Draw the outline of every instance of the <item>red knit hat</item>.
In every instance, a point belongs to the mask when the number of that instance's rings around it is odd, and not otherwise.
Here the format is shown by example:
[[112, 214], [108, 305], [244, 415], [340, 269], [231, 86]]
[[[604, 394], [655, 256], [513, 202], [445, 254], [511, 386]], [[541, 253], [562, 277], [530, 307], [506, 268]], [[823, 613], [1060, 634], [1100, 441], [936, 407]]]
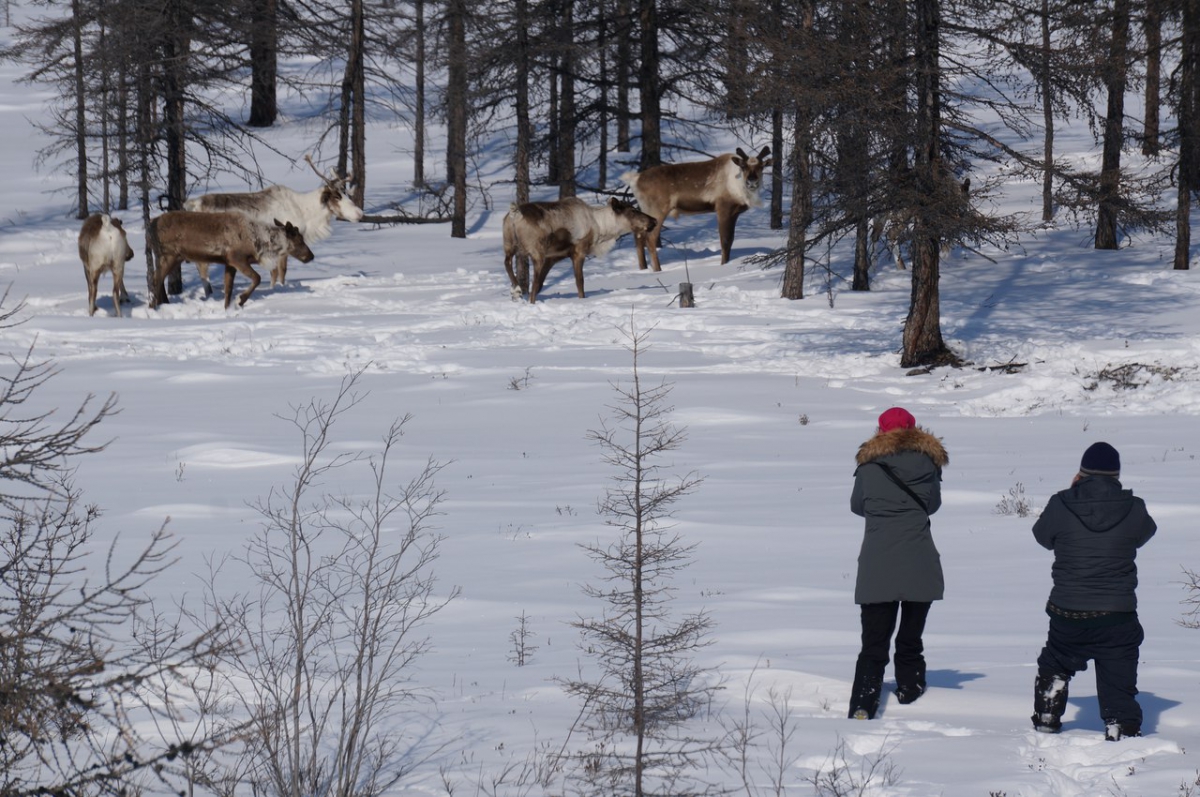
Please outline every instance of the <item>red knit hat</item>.
[[898, 429], [912, 429], [917, 425], [914, 416], [906, 410], [900, 407], [893, 407], [880, 414], [878, 421], [878, 427], [881, 432], [887, 432]]

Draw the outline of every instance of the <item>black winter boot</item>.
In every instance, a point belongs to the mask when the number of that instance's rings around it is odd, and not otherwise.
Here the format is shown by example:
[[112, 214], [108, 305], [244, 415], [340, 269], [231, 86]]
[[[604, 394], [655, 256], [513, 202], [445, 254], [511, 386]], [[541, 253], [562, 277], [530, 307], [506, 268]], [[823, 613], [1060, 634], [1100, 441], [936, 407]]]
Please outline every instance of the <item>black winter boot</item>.
[[1132, 723], [1124, 723], [1114, 720], [1107, 720], [1105, 737], [1107, 741], [1118, 741], [1122, 739], [1133, 737], [1141, 737], [1141, 732], [1140, 725]]
[[1035, 680], [1034, 708], [1035, 712], [1031, 718], [1036, 731], [1048, 733], [1058, 733], [1062, 728], [1061, 719], [1067, 705], [1069, 676], [1039, 674]]
[[874, 719], [880, 702], [883, 679], [883, 674], [878, 667], [860, 662], [856, 667], [856, 671], [848, 714], [850, 719]]

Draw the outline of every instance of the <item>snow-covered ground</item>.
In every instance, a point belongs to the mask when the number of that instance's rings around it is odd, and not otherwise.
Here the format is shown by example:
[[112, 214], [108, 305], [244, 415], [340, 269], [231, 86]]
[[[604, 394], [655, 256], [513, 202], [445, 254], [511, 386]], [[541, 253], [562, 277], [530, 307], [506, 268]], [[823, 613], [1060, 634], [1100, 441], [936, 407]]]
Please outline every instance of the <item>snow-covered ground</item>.
[[[142, 224], [133, 212], [122, 213], [136, 256], [125, 276], [135, 305], [116, 319], [104, 279], [98, 315], [89, 318], [67, 182], [32, 168], [38, 140], [27, 120], [44, 112], [47, 91], [16, 83], [12, 66], [0, 66], [0, 172], [0, 281], [27, 304], [25, 324], [0, 331], [0, 352], [29, 347], [62, 369], [36, 400], [66, 413], [90, 393], [118, 393], [121, 412], [98, 431], [113, 444], [79, 464], [78, 485], [105, 510], [103, 528], [135, 545], [169, 516], [182, 559], [156, 587], [166, 599], [199, 600], [205, 559], [240, 549], [260, 521], [247, 503], [288, 482], [301, 450], [288, 407], [334, 396], [344, 376], [361, 368], [366, 399], [337, 425], [338, 450], [370, 450], [394, 418], [411, 413], [401, 453], [410, 477], [429, 456], [449, 463], [437, 480], [445, 492], [439, 584], [463, 591], [428, 627], [435, 649], [420, 662], [417, 680], [437, 697], [427, 712], [440, 753], [405, 783], [402, 793], [442, 793], [440, 768], [466, 793], [541, 742], [562, 742], [579, 708], [554, 682], [590, 665], [568, 623], [601, 612], [579, 589], [602, 575], [579, 546], [612, 534], [594, 508], [613, 475], [586, 434], [600, 426], [632, 366], [622, 328], [654, 328], [639, 365], [644, 377], [672, 383], [673, 420], [689, 431], [669, 470], [706, 478], [677, 508], [678, 532], [699, 546], [677, 586], [676, 611], [709, 610], [716, 627], [700, 661], [720, 673], [730, 713], [767, 711], [769, 689], [788, 690], [795, 724], [787, 792], [802, 795], [839, 748], [854, 774], [882, 752], [895, 776], [874, 778], [875, 795], [1174, 795], [1200, 775], [1200, 632], [1182, 627], [1183, 567], [1199, 568], [1200, 273], [1170, 271], [1171, 240], [1143, 235], [1118, 252], [1094, 252], [1089, 230], [1064, 227], [1029, 235], [1009, 251], [954, 252], [943, 265], [942, 329], [950, 345], [975, 366], [907, 376], [897, 356], [909, 296], [908, 277], [883, 258], [870, 293], [851, 293], [844, 279], [811, 272], [804, 301], [779, 300], [779, 273], [760, 271], [745, 259], [782, 244], [761, 210], [742, 216], [732, 262], [722, 267], [711, 217], [669, 224], [663, 272], [638, 271], [630, 241], [586, 267], [587, 299], [576, 299], [569, 265], [558, 265], [536, 305], [511, 301], [500, 247], [500, 221], [511, 184], [492, 184], [488, 206], [477, 201], [466, 240], [451, 240], [447, 225], [381, 227], [338, 223], [311, 264], [292, 263], [286, 288], [262, 287], [240, 311], [203, 298], [194, 269], [185, 266], [185, 294], [157, 312], [146, 307]], [[1029, 724], [1035, 658], [1044, 640], [1051, 556], [1034, 542], [1029, 527], [1049, 495], [1068, 484], [1086, 445], [1104, 439], [1122, 451], [1124, 484], [1145, 498], [1161, 528], [1139, 556], [1145, 738], [1105, 744], [1090, 671], [1075, 679], [1064, 734], [1036, 735]], [[886, 698], [876, 722], [844, 719], [859, 631], [852, 587], [862, 522], [848, 511], [854, 453], [883, 409], [898, 403], [943, 440], [950, 454], [942, 509], [932, 521], [948, 584], [927, 625], [930, 692], [911, 706]], [[368, 212], [404, 195], [411, 176], [403, 127], [380, 120], [371, 128]], [[308, 191], [315, 180], [301, 159], [315, 141], [315, 129], [296, 119], [282, 124], [273, 142], [297, 161], [269, 160], [269, 179]], [[510, 636], [524, 612], [539, 646], [526, 667], [513, 665]], [[1038, 213], [1034, 186], [1015, 185], [997, 201], [1004, 212]], [[328, 492], [364, 492], [364, 472], [349, 469], [324, 486]], [[696, 308], [679, 309], [673, 295], [682, 280], [695, 284]], [[1092, 145], [1084, 128], [1059, 132], [1059, 141], [1084, 151]], [[1141, 385], [1124, 389], [1101, 373], [1124, 366]], [[1024, 497], [1034, 516], [999, 511]], [[986, 368], [1009, 362], [1027, 363], [1016, 374]]]

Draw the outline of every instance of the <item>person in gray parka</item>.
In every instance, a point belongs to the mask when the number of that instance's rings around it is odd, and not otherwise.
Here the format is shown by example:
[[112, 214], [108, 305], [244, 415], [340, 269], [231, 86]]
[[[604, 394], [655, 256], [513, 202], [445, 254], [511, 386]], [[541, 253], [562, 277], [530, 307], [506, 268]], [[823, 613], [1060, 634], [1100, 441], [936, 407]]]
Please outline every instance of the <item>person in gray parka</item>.
[[896, 697], [902, 705], [918, 700], [927, 687], [922, 635], [931, 603], [943, 598], [944, 583], [939, 554], [932, 538], [930, 517], [941, 505], [940, 478], [949, 458], [939, 438], [916, 425], [915, 419], [905, 408], [892, 407], [879, 416], [877, 433], [859, 447], [851, 503], [851, 512], [865, 518], [865, 531], [858, 561], [855, 600], [861, 609], [862, 646], [857, 660], [848, 717], [858, 719], [873, 719], [879, 706], [892, 635], [900, 621], [895, 643]]
[[1049, 616], [1048, 638], [1037, 660], [1033, 722], [1035, 730], [1050, 733], [1060, 732], [1071, 677], [1094, 660], [1099, 705], [1108, 741], [1141, 735], [1142, 711], [1136, 699], [1138, 659], [1144, 632], [1136, 614], [1137, 552], [1158, 530], [1142, 499], [1120, 485], [1120, 454], [1109, 443], [1097, 442], [1086, 450], [1070, 487], [1053, 495], [1032, 529], [1037, 543], [1054, 552], [1053, 585], [1045, 610]]

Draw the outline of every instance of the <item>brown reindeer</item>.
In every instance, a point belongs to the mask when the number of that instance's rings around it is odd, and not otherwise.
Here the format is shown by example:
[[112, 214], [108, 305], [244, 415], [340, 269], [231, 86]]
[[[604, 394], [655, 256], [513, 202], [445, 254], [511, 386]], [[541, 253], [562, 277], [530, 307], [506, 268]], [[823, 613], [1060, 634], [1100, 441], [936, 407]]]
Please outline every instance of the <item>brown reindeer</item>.
[[520, 298], [520, 287], [513, 268], [513, 257], [529, 257], [533, 263], [533, 274], [529, 290], [529, 302], [534, 303], [552, 265], [568, 257], [572, 260], [578, 296], [584, 298], [583, 262], [588, 255], [603, 256], [609, 252], [621, 236], [631, 232], [640, 237], [655, 229], [656, 223], [653, 218], [615, 197], [603, 206], [592, 206], [577, 198], [567, 198], [556, 201], [514, 204], [503, 221], [504, 264], [512, 285], [513, 297]]
[[171, 211], [151, 220], [147, 228], [147, 237], [157, 262], [154, 278], [153, 308], [168, 301], [163, 283], [168, 273], [186, 260], [198, 263], [219, 263], [225, 265], [224, 286], [225, 295], [224, 308], [230, 307], [235, 270], [250, 279], [251, 284], [238, 298], [238, 306], [242, 307], [262, 280], [251, 264], [277, 262], [279, 258], [291, 256], [307, 264], [314, 257], [299, 230], [291, 223], [274, 220], [273, 224], [265, 224], [238, 213]]
[[661, 271], [658, 249], [662, 226], [669, 216], [675, 218], [682, 214], [716, 213], [721, 247], [721, 265], [729, 261], [737, 219], [748, 208], [761, 206], [760, 192], [763, 170], [771, 164], [770, 147], [763, 147], [756, 157], [748, 155], [739, 147], [734, 154], [724, 154], [706, 161], [658, 165], [637, 173], [630, 171], [620, 178], [629, 185], [640, 207], [657, 221], [654, 231], [637, 239], [639, 268], [646, 269], [645, 248], [649, 249], [653, 270]]
[[117, 316], [122, 317], [121, 302], [130, 303], [123, 280], [124, 264], [133, 258], [134, 254], [128, 243], [121, 221], [106, 214], [91, 214], [83, 223], [78, 238], [78, 252], [83, 265], [88, 288], [89, 315], [93, 317], [97, 309], [96, 303], [99, 279], [102, 273], [111, 272], [113, 280], [113, 304]]

